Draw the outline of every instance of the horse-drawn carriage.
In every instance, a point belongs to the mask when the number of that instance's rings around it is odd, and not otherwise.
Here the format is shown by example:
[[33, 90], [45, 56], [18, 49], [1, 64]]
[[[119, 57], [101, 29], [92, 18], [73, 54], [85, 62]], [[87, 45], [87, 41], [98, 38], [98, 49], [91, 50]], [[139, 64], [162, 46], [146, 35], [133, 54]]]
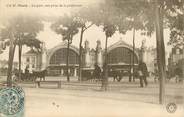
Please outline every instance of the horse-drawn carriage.
[[28, 72], [24, 73], [21, 72], [21, 76], [19, 79], [19, 72], [16, 71], [14, 74], [14, 80], [17, 81], [30, 81], [35, 82], [39, 77], [41, 82], [41, 80], [45, 80], [45, 77], [47, 73], [47, 70], [41, 70], [39, 71], [34, 71], [31, 73]]
[[[99, 70], [95, 70], [94, 68], [86, 68], [82, 70], [82, 80], [85, 81], [89, 80], [90, 81], [101, 81], [103, 77], [103, 72]], [[114, 80], [115, 82], [115, 80], [119, 82], [123, 79], [124, 76], [129, 76], [133, 75], [133, 73], [132, 75], [128, 69], [123, 69], [117, 68], [115, 69], [108, 69], [108, 76], [113, 78]], [[134, 72], [134, 77], [138, 77], [136, 72], [135, 74]]]
[[102, 79], [102, 70], [99, 68], [96, 69], [92, 68], [86, 68], [82, 69], [82, 80], [84, 81], [88, 81], [86, 80], [90, 81], [95, 82], [103, 80]]
[[83, 68], [82, 71], [82, 81], [86, 81], [94, 78], [93, 77], [94, 68]]

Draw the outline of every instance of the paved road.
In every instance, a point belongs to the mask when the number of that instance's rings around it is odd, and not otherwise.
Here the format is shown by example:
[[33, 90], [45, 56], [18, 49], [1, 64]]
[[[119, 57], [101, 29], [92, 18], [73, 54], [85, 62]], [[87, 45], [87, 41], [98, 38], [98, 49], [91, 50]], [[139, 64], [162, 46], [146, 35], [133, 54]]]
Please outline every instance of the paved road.
[[[62, 80], [62, 88], [57, 90], [55, 85], [43, 85], [42, 88], [35, 88], [35, 83], [20, 83], [19, 85], [23, 86], [26, 94], [25, 113], [26, 117], [51, 117], [49, 116], [56, 117], [125, 117], [140, 117], [144, 116], [159, 117], [183, 117], [184, 113], [184, 84], [178, 84], [174, 83], [174, 80], [166, 84], [166, 100], [165, 105], [160, 106], [158, 103], [159, 85], [158, 83], [154, 83], [150, 77], [148, 87], [140, 88], [139, 85], [139, 80], [129, 83], [128, 79], [124, 79], [120, 82], [114, 82], [110, 81], [109, 88], [107, 92], [100, 91], [101, 82], [80, 82], [82, 83], [77, 82], [76, 78], [73, 78], [70, 83], [64, 82], [67, 80], [63, 77], [47, 77], [46, 80]], [[176, 103], [178, 107], [177, 111], [173, 114], [168, 113], [165, 107], [166, 104], [171, 102]]]
[[[176, 112], [172, 114], [167, 112], [165, 106], [161, 106], [157, 104], [147, 103], [136, 101], [131, 101], [131, 96], [129, 100], [129, 95], [125, 94], [121, 94], [109, 92], [100, 92], [89, 90], [88, 91], [72, 90], [49, 89], [41, 89], [27, 88], [25, 89], [26, 95], [26, 109], [25, 113], [26, 117], [51, 117], [49, 116], [56, 117], [144, 117], [179, 117], [183, 117], [184, 113], [184, 109], [183, 106], [179, 105], [178, 104], [178, 108]], [[133, 98], [137, 98], [135, 94]], [[123, 99], [127, 98], [127, 100]]]

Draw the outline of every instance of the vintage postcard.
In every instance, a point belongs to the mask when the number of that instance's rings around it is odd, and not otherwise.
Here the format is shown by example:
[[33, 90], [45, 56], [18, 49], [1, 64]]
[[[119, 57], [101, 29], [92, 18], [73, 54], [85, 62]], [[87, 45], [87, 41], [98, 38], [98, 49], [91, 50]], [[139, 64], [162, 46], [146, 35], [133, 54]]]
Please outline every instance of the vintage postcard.
[[184, 2], [181, 0], [0, 0], [0, 117], [184, 117]]

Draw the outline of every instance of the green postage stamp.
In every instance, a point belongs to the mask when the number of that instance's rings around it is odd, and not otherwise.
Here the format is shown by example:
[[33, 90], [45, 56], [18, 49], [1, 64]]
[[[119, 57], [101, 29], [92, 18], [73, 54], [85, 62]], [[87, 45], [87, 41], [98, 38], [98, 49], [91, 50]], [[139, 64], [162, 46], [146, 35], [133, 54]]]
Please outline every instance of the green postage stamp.
[[9, 88], [4, 88], [0, 90], [0, 115], [3, 117], [23, 117], [24, 105], [24, 92], [22, 88], [17, 86]]

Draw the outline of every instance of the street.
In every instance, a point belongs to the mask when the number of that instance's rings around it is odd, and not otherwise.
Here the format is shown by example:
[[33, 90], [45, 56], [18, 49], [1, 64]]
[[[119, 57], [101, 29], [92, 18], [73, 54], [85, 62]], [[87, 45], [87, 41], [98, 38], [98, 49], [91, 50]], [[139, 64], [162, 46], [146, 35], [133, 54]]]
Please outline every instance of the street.
[[[44, 84], [39, 88], [35, 88], [36, 84], [30, 83], [20, 83], [19, 85], [23, 87], [26, 95], [25, 100], [26, 98], [25, 105], [25, 117], [43, 117], [41, 116], [48, 117], [52, 116], [55, 117], [62, 117], [60, 116], [67, 117], [121, 117], [125, 116], [132, 117], [140, 117], [144, 116], [159, 117], [182, 117], [184, 114], [184, 108], [183, 104], [184, 100], [183, 97], [184, 85], [180, 83], [176, 83], [172, 80], [166, 84], [166, 100], [164, 105], [158, 105], [159, 84], [153, 82], [153, 78], [148, 78], [149, 86], [142, 88], [139, 87], [139, 81], [137, 78], [135, 82], [128, 82], [128, 78], [123, 79], [121, 82], [117, 82], [109, 81], [108, 91], [105, 92], [100, 90], [100, 86], [101, 86], [100, 82], [91, 82], [87, 81], [83, 82], [77, 82], [76, 78], [72, 78], [71, 82], [67, 84], [65, 77], [63, 77], [62, 82], [61, 89], [57, 89], [55, 85]], [[166, 107], [167, 103], [174, 103], [178, 106], [176, 112], [172, 113], [167, 112]], [[61, 77], [47, 77], [46, 80], [56, 80], [61, 79]]]

